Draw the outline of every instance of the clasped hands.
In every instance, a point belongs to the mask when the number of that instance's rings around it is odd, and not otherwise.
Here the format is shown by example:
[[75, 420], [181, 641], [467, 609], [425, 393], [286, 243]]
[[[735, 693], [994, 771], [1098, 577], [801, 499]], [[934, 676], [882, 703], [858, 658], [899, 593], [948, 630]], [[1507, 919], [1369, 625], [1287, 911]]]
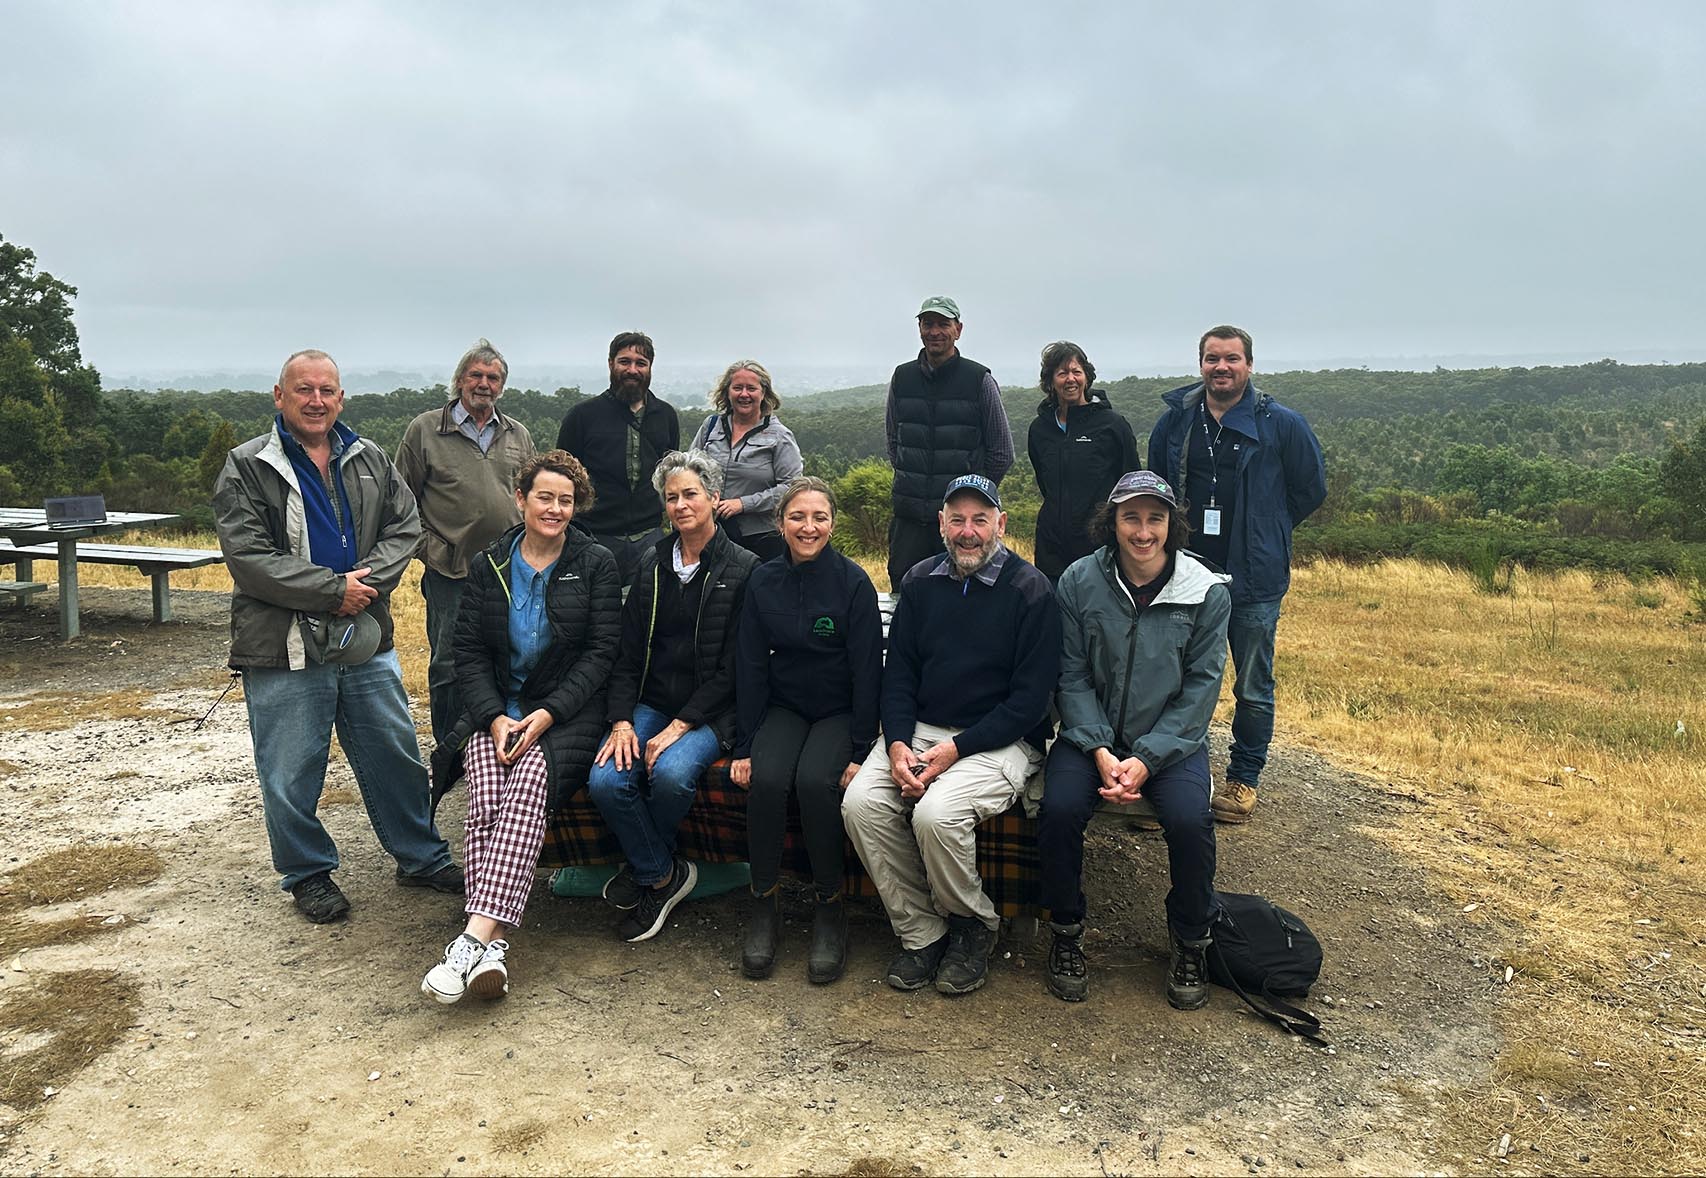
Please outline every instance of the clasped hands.
[[890, 775], [900, 788], [901, 797], [914, 799], [921, 798], [930, 784], [960, 758], [957, 746], [951, 738], [940, 742], [922, 752], [916, 752], [906, 742], [894, 741], [889, 745]]
[[1141, 797], [1142, 789], [1150, 774], [1148, 766], [1140, 759], [1134, 756], [1120, 760], [1108, 748], [1104, 747], [1096, 749], [1093, 758], [1103, 783], [1098, 792], [1107, 801], [1119, 804], [1135, 802]]

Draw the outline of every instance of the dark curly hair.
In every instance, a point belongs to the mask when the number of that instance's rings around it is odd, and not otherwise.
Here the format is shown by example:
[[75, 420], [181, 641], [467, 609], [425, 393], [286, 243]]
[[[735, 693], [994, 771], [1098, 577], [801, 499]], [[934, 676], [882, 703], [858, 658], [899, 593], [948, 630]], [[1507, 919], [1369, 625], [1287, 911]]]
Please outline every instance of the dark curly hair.
[[530, 494], [537, 475], [544, 470], [570, 479], [575, 489], [575, 510], [577, 514], [591, 508], [595, 498], [595, 489], [591, 476], [579, 459], [560, 448], [534, 454], [523, 462], [516, 473], [516, 488], [522, 495]]
[[1050, 344], [1041, 352], [1040, 388], [1052, 405], [1057, 403], [1057, 396], [1052, 387], [1052, 379], [1056, 371], [1070, 360], [1076, 360], [1084, 370], [1086, 381], [1086, 393], [1093, 387], [1096, 377], [1096, 369], [1080, 346], [1070, 341], [1061, 340]]
[[[1104, 502], [1093, 511], [1086, 522], [1086, 530], [1092, 541], [1099, 546], [1107, 546], [1115, 542], [1115, 520], [1120, 503]], [[1176, 553], [1184, 547], [1189, 540], [1191, 529], [1187, 512], [1188, 504], [1169, 509], [1169, 523], [1164, 548], [1168, 554]]]

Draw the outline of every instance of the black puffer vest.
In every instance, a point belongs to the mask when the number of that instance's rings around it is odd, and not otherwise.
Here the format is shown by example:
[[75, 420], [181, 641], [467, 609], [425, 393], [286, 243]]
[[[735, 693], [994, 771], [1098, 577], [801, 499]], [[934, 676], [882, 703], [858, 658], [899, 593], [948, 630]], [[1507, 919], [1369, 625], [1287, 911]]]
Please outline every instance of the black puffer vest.
[[892, 502], [896, 516], [934, 525], [948, 483], [960, 474], [985, 472], [987, 461], [980, 400], [987, 368], [958, 354], [927, 375], [920, 358], [897, 367], [892, 380], [897, 437]]

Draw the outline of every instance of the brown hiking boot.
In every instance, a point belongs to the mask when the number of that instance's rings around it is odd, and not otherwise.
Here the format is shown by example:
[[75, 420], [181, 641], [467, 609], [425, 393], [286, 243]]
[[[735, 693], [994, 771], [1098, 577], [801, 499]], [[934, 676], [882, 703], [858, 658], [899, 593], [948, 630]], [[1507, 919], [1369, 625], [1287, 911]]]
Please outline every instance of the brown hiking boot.
[[1216, 821], [1224, 823], [1242, 823], [1248, 821], [1257, 803], [1257, 792], [1254, 787], [1228, 778], [1222, 786], [1214, 791], [1211, 800], [1211, 812]]

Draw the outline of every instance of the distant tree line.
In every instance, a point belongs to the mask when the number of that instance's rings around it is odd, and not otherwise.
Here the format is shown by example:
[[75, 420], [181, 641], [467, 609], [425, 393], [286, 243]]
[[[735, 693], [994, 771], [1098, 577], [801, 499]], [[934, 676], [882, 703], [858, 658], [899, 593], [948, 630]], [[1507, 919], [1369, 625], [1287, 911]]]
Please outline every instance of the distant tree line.
[[[1587, 365], [1420, 373], [1349, 370], [1257, 374], [1258, 385], [1309, 417], [1327, 453], [1330, 496], [1298, 536], [1299, 549], [1360, 559], [1409, 554], [1466, 565], [1491, 559], [1545, 566], [1576, 565], [1706, 576], [1706, 364], [1623, 365], [1607, 360]], [[101, 492], [115, 508], [178, 512], [190, 527], [210, 524], [209, 491], [230, 447], [269, 428], [275, 414], [269, 391], [102, 391], [99, 373], [83, 362], [70, 307], [76, 289], [37, 269], [33, 252], [0, 239], [0, 504], [34, 504], [50, 494]], [[785, 399], [781, 414], [798, 436], [810, 472], [832, 479], [843, 504], [838, 542], [851, 550], [880, 551], [886, 534], [891, 474], [885, 460], [881, 384]], [[443, 384], [349, 398], [345, 421], [392, 453], [409, 419], [449, 399]], [[1040, 504], [1024, 441], [1042, 398], [1038, 389], [1014, 383], [1003, 390], [1018, 457], [1002, 488], [1014, 533], [1028, 537]], [[586, 395], [576, 388], [507, 390], [501, 408], [527, 425], [540, 446], [551, 445], [564, 414]], [[1103, 388], [1138, 433], [1142, 451], [1166, 391], [1188, 379], [1127, 377]], [[684, 442], [710, 410], [681, 412]]]

